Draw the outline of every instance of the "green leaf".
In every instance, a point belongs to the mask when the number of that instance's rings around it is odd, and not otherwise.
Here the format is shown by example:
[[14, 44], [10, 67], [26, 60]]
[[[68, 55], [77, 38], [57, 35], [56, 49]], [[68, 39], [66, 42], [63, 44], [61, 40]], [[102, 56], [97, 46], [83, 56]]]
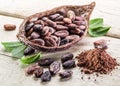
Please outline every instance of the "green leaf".
[[91, 27], [88, 31], [90, 36], [96, 37], [106, 35], [106, 34], [109, 30], [111, 27], [98, 27], [100, 28], [91, 29]]
[[1, 42], [1, 43], [4, 47], [7, 52], [10, 52], [17, 47], [22, 46], [20, 45], [24, 45], [20, 42]]
[[90, 20], [89, 24], [89, 28], [94, 29], [100, 27], [104, 26], [103, 25], [103, 18], [96, 18], [91, 20]]
[[25, 45], [22, 45], [16, 48], [11, 51], [13, 57], [20, 58], [24, 55], [24, 51], [26, 47]]
[[37, 53], [39, 54], [36, 54], [24, 57], [26, 56], [24, 56], [19, 60], [24, 64], [28, 64], [32, 63], [36, 61], [41, 57], [41, 53]]

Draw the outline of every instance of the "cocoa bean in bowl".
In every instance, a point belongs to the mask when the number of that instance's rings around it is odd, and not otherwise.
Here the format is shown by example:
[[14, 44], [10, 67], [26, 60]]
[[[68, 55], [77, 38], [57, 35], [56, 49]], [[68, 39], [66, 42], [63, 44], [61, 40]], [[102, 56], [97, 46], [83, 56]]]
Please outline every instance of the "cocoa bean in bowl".
[[89, 24], [88, 22], [89, 22], [90, 15], [93, 10], [94, 6], [95, 6], [95, 2], [92, 2], [91, 4], [79, 6], [70, 5], [66, 6], [62, 6], [54, 8], [54, 9], [43, 12], [37, 13], [33, 15], [26, 18], [23, 22], [20, 27], [19, 32], [17, 35], [18, 39], [26, 45], [27, 45], [33, 48], [41, 51], [50, 52], [58, 51], [67, 49], [71, 47], [73, 45], [79, 41], [86, 35]]

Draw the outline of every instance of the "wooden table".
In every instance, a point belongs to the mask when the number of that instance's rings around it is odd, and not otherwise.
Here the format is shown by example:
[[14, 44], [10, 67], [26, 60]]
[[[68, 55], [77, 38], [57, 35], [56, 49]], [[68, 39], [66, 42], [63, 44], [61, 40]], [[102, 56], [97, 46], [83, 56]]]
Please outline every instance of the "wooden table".
[[[74, 73], [73, 74], [73, 78], [70, 80], [63, 82], [60, 81], [58, 75], [52, 78], [51, 82], [47, 83], [40, 83], [40, 80], [37, 81], [33, 80], [32, 76], [30, 77], [26, 77], [24, 73], [24, 69], [23, 65], [20, 64], [19, 60], [15, 60], [9, 57], [2, 55], [0, 55], [0, 86], [47, 86], [55, 86], [53, 85], [60, 86], [120, 86], [120, 80], [119, 82], [120, 76], [120, 66], [119, 68], [111, 72], [113, 73], [106, 75], [100, 75], [100, 77], [96, 77], [94, 74], [90, 75], [81, 74], [81, 73], [78, 67], [73, 69], [72, 69]], [[35, 13], [47, 10], [57, 6], [63, 5], [76, 4], [76, 5], [87, 4], [93, 1], [95, 1], [94, 0], [88, 1], [90, 0], [54, 0], [56, 1], [50, 0], [4, 0], [0, 0], [0, 29], [0, 42], [5, 41], [15, 41], [17, 40], [16, 35], [18, 31], [19, 26], [25, 17]], [[118, 62], [120, 62], [120, 53], [119, 55], [120, 49], [120, 24], [119, 26], [120, 20], [120, 4], [119, 6], [120, 0], [108, 0], [104, 1], [100, 0], [95, 0], [96, 1], [96, 5], [95, 9], [92, 14], [91, 18], [100, 17], [104, 18], [105, 22], [103, 23], [106, 25], [112, 26], [111, 30], [108, 32], [107, 36], [97, 37], [90, 37], [88, 36], [84, 39], [78, 43], [73, 47], [65, 51], [55, 53], [49, 53], [43, 54], [43, 57], [50, 57], [57, 58], [58, 62], [59, 61], [59, 57], [64, 53], [68, 52], [72, 52], [76, 55], [84, 50], [93, 48], [93, 43], [95, 40], [102, 39], [102, 38], [105, 39], [110, 40], [108, 52], [110, 55], [117, 59]], [[3, 25], [7, 23], [12, 23], [17, 25], [17, 29], [14, 31], [8, 31], [10, 32], [4, 31]], [[9, 53], [6, 53], [3, 48], [1, 44], [0, 46], [0, 52], [5, 54], [9, 55]], [[84, 79], [82, 80], [81, 78], [83, 75]], [[88, 79], [88, 77], [91, 77], [91, 79]], [[96, 81], [93, 80], [97, 79], [96, 80]], [[108, 37], [111, 36], [113, 37]]]

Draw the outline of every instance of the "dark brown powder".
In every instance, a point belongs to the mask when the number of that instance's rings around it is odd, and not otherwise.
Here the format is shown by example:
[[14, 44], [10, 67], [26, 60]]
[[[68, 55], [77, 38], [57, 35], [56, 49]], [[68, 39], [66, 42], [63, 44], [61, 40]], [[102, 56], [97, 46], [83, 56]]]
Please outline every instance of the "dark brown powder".
[[93, 49], [85, 51], [80, 54], [76, 57], [78, 60], [77, 66], [78, 65], [80, 67], [82, 67], [82, 70], [80, 70], [86, 74], [91, 74], [95, 72], [98, 73], [102, 74], [106, 74], [110, 73], [114, 68], [115, 70], [115, 66], [119, 65], [118, 64], [116, 60], [116, 59], [113, 58], [109, 55], [108, 55], [106, 51], [98, 48], [99, 49]]

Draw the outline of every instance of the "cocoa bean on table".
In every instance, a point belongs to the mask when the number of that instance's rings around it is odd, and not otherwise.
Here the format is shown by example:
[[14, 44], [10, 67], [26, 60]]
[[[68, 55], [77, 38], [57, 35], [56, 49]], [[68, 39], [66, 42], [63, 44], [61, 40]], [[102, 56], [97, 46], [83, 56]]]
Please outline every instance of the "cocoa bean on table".
[[38, 65], [43, 66], [48, 66], [55, 61], [54, 60], [53, 58], [44, 58], [46, 59], [42, 59], [38, 60]]

